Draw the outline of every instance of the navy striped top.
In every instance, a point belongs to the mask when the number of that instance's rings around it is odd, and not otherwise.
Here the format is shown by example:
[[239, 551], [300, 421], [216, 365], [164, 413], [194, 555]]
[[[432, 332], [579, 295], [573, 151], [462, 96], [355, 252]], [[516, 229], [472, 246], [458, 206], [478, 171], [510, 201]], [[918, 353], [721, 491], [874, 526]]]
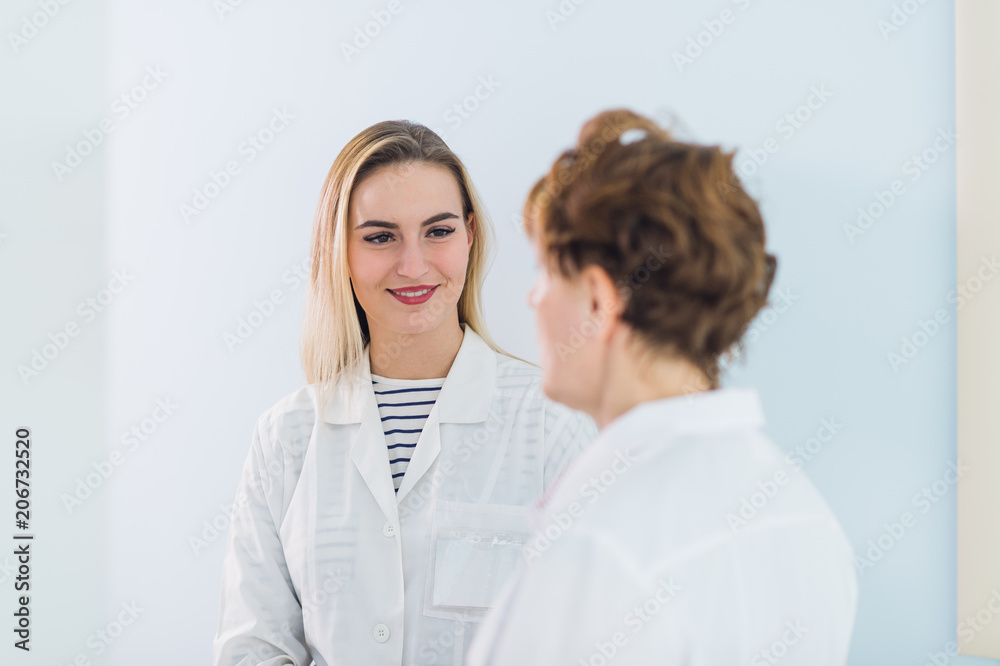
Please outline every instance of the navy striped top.
[[407, 380], [393, 379], [372, 374], [372, 381], [384, 432], [394, 487], [398, 492], [408, 464], [417, 445], [422, 429], [446, 378]]

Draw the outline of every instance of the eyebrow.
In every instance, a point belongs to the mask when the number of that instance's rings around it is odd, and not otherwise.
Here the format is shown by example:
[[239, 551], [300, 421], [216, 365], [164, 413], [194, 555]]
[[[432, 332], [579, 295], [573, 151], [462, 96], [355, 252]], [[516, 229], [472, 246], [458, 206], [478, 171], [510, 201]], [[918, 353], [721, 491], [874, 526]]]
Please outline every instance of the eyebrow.
[[[372, 227], [392, 229], [399, 229], [399, 225], [395, 223], [379, 220], [368, 220], [355, 227], [355, 229], [360, 229], [368, 227]], [[459, 219], [458, 216], [450, 212], [441, 212], [427, 219], [421, 223], [421, 228], [425, 227], [446, 219]]]

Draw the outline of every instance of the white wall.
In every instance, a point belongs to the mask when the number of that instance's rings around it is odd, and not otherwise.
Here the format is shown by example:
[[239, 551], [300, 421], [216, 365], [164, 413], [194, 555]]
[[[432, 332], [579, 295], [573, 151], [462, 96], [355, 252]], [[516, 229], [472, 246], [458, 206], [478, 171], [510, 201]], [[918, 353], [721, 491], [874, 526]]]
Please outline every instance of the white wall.
[[[734, 369], [728, 382], [760, 388], [773, 439], [788, 450], [807, 443], [829, 420], [841, 425], [806, 466], [862, 556], [907, 511], [915, 520], [878, 560], [864, 567], [851, 664], [921, 664], [956, 638], [954, 486], [933, 503], [914, 502], [955, 460], [955, 273], [955, 149], [949, 144], [925, 171], [906, 167], [911, 156], [932, 147], [940, 128], [954, 128], [954, 8], [951, 2], [926, 3], [884, 35], [878, 22], [893, 22], [893, 2], [585, 2], [400, 2], [401, 11], [349, 62], [340, 47], [389, 3], [244, 2], [220, 18], [212, 2], [120, 2], [69, 3], [27, 45], [0, 58], [6, 90], [17, 90], [4, 126], [28, 130], [4, 141], [3, 172], [16, 187], [2, 205], [0, 254], [5, 320], [19, 322], [3, 331], [2, 434], [25, 422], [60, 435], [47, 440], [38, 477], [39, 534], [59, 549], [36, 575], [49, 594], [35, 601], [37, 652], [17, 663], [70, 663], [78, 652], [94, 658], [87, 636], [114, 618], [123, 602], [136, 600], [144, 610], [112, 646], [108, 664], [208, 663], [217, 610], [224, 535], [197, 548], [191, 538], [211, 537], [204, 521], [224, 523], [256, 416], [304, 381], [296, 356], [302, 293], [289, 272], [304, 260], [318, 190], [337, 151], [355, 133], [380, 119], [409, 118], [439, 129], [466, 162], [493, 215], [500, 242], [485, 297], [492, 334], [511, 352], [537, 359], [525, 293], [534, 276], [529, 248], [513, 223], [529, 185], [573, 139], [582, 121], [605, 107], [626, 106], [665, 119], [676, 116], [682, 137], [743, 148], [739, 160], [767, 157], [762, 166], [745, 166], [748, 185], [760, 199], [779, 267], [776, 289], [792, 303], [780, 313], [765, 313], [745, 364]], [[15, 372], [58, 326], [75, 317], [74, 307], [123, 268], [136, 276], [100, 317], [27, 387]], [[50, 164], [106, 116], [116, 128], [81, 166], [58, 182]], [[80, 509], [69, 515], [59, 498], [115, 448], [123, 460]], [[223, 339], [275, 288], [286, 298], [245, 343], [230, 351]], [[241, 170], [203, 212], [186, 222], [178, 210], [232, 159]], [[176, 410], [132, 452], [119, 436], [153, 414], [157, 399], [176, 402]], [[845, 229], [898, 178], [903, 188], [879, 219], [851, 239]], [[251, 162], [240, 144], [267, 125], [275, 108], [295, 116]], [[913, 357], [894, 367], [890, 359], [940, 309], [946, 319]], [[157, 67], [166, 75], [125, 117], [114, 103]], [[447, 112], [474, 92], [481, 78], [498, 84], [459, 127]], [[2, 9], [0, 24], [13, 32], [38, 9], [37, 1], [13, 0]], [[778, 123], [821, 89], [833, 94], [815, 108], [793, 134]], [[709, 27], [721, 30], [691, 63], [678, 67], [674, 56]]]

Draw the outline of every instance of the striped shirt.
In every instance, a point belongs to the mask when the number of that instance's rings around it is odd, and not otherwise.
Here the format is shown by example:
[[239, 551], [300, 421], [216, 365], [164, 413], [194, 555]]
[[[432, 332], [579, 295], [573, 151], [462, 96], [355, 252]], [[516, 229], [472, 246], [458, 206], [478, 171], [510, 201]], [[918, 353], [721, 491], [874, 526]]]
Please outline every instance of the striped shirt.
[[406, 380], [388, 378], [372, 374], [372, 381], [384, 432], [394, 487], [398, 493], [408, 464], [412, 456], [427, 418], [446, 378]]

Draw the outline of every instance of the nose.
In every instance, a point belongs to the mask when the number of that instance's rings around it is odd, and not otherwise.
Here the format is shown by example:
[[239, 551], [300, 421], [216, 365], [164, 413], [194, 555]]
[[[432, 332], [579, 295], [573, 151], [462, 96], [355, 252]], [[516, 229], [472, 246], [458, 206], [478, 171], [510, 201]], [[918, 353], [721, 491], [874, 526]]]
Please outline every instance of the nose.
[[401, 247], [397, 265], [397, 272], [400, 276], [412, 279], [418, 278], [428, 272], [428, 263], [424, 254], [424, 250], [419, 242], [404, 242]]

